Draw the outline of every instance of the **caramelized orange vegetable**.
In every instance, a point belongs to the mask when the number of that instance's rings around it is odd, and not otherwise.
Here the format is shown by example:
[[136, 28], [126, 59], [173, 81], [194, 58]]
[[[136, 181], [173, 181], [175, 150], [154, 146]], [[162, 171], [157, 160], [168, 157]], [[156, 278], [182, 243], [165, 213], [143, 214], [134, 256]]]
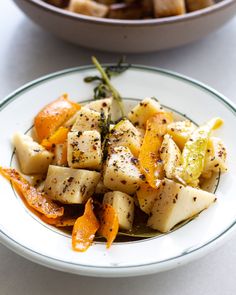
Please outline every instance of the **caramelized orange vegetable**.
[[52, 146], [56, 144], [63, 144], [67, 139], [67, 137], [69, 130], [68, 128], [61, 126], [47, 139], [43, 139], [43, 142], [42, 140], [41, 145], [47, 149], [47, 150], [51, 150]]
[[117, 214], [116, 213], [116, 212], [112, 206], [108, 204], [104, 204], [101, 208], [99, 212], [99, 217], [100, 223], [99, 234], [107, 240], [107, 248], [109, 248], [115, 239], [117, 235], [119, 227], [119, 223]]
[[93, 242], [95, 235], [95, 234], [99, 228], [100, 224], [93, 211], [93, 202], [91, 197], [87, 202], [85, 208], [85, 210], [83, 216], [79, 217], [76, 221], [73, 228], [72, 235], [72, 246], [73, 250], [80, 252], [85, 252]]
[[163, 140], [163, 136], [165, 135], [167, 129], [167, 125], [172, 122], [173, 122], [173, 118], [171, 114], [166, 112], [161, 112], [156, 114], [147, 121], [146, 126], [146, 130], [139, 156], [139, 161], [141, 170], [150, 186], [154, 188], [158, 188], [160, 184], [160, 181], [163, 177], [163, 166], [160, 160], [160, 155], [159, 150], [161, 146]]
[[48, 218], [57, 218], [63, 215], [64, 213], [64, 208], [58, 205], [51, 200], [45, 193], [41, 192], [40, 192], [34, 187], [29, 184], [29, 182], [14, 169], [8, 168], [4, 168], [0, 167], [0, 174], [10, 181], [11, 181], [13, 185], [23, 196], [28, 205]]
[[45, 139], [50, 137], [57, 129], [80, 109], [80, 105], [76, 103], [69, 100], [66, 94], [51, 103], [47, 105], [39, 112], [35, 118], [34, 122], [35, 128], [39, 141], [42, 142], [44, 138]]

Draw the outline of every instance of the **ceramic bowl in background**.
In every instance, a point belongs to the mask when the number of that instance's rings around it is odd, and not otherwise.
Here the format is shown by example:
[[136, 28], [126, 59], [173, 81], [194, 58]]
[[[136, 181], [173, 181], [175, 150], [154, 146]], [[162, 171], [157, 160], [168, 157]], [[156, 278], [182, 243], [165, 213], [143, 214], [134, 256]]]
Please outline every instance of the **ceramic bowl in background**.
[[140, 20], [120, 20], [96, 18], [78, 14], [52, 6], [40, 0], [14, 0], [21, 10], [35, 22], [49, 32], [51, 32], [63, 39], [73, 43], [87, 47], [106, 51], [128, 53], [138, 53], [155, 51], [175, 47], [192, 42], [204, 37], [220, 27], [234, 16], [236, 12], [236, 0], [222, 0], [210, 7], [183, 15], [156, 19]]

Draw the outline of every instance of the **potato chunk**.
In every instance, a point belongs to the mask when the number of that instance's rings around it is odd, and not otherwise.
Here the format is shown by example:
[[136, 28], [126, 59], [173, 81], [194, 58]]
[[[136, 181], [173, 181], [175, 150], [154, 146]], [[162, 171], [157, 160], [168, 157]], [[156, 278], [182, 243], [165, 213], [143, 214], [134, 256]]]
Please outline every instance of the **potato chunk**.
[[164, 137], [160, 151], [160, 156], [164, 166], [164, 170], [167, 178], [172, 179], [176, 178], [175, 177], [175, 170], [181, 163], [181, 153], [178, 147], [171, 137], [170, 135], [166, 134]]
[[119, 222], [119, 227], [122, 229], [127, 230], [131, 230], [134, 218], [134, 201], [132, 197], [124, 193], [117, 191], [112, 191], [114, 192], [109, 192], [104, 195], [103, 203], [111, 205], [115, 210], [117, 214]]
[[210, 6], [216, 3], [215, 2], [214, 0], [186, 0], [186, 2], [187, 10], [191, 12], [192, 11], [193, 11], [205, 8]]
[[165, 179], [163, 183], [162, 187], [158, 193], [157, 199], [154, 204], [151, 213], [151, 215], [148, 221], [148, 226], [154, 229], [158, 230], [162, 232], [167, 232], [173, 228], [176, 224], [189, 218], [195, 215], [205, 209], [209, 207], [216, 199], [215, 195], [205, 191], [199, 189], [193, 188], [189, 186], [185, 187], [173, 181]]
[[99, 17], [104, 17], [107, 15], [108, 11], [108, 6], [105, 5], [91, 0], [71, 0], [69, 7], [69, 10], [74, 12], [90, 16]]
[[157, 189], [152, 188], [148, 183], [144, 183], [142, 184], [141, 184], [140, 188], [137, 192], [137, 197], [140, 209], [149, 215], [150, 214], [153, 207], [154, 203], [157, 199], [158, 193], [160, 189], [160, 187]]
[[54, 200], [62, 202], [60, 203], [75, 204], [80, 204], [85, 203], [88, 199], [94, 192], [97, 185], [100, 179], [100, 173], [92, 171], [75, 169], [50, 165], [48, 171], [47, 178], [46, 176], [44, 191]]
[[97, 112], [84, 107], [77, 113], [77, 118], [73, 126], [72, 127], [72, 131], [81, 131], [79, 132], [94, 130], [100, 132], [100, 126], [99, 128], [101, 117], [100, 113]]
[[217, 172], [221, 171], [222, 172], [226, 172], [227, 170], [226, 161], [227, 155], [226, 148], [222, 140], [216, 137], [212, 137], [209, 139], [207, 151], [205, 159], [204, 168], [202, 175], [204, 177], [208, 176], [207, 175], [211, 176], [212, 172]]
[[110, 147], [120, 146], [124, 146], [129, 148], [133, 155], [137, 157], [139, 153], [141, 145], [141, 137], [139, 132], [128, 119], [124, 119], [114, 126], [110, 133], [109, 139], [109, 143]]
[[165, 17], [179, 15], [183, 14], [186, 12], [185, 5], [185, 1], [183, 0], [153, 0], [154, 2], [154, 13], [155, 17]]
[[43, 174], [47, 172], [48, 167], [52, 161], [53, 157], [52, 153], [48, 151], [32, 139], [30, 136], [18, 133], [16, 133], [13, 137], [13, 143], [16, 149], [16, 153], [20, 164], [21, 170], [24, 174]]
[[91, 131], [77, 132], [73, 131], [68, 133], [68, 147], [67, 158], [69, 167], [76, 168], [82, 168], [99, 170], [101, 167], [102, 158], [101, 141], [101, 137], [99, 132], [95, 131]]
[[90, 109], [99, 113], [101, 113], [103, 111], [106, 117], [107, 117], [110, 112], [112, 103], [112, 98], [104, 98], [106, 99], [102, 99], [96, 100], [85, 105], [84, 107]]
[[145, 129], [146, 125], [146, 121], [151, 117], [157, 113], [160, 112], [161, 108], [160, 104], [155, 99], [151, 98], [146, 98], [143, 100], [129, 112], [128, 116], [129, 120], [135, 125], [133, 126], [143, 128]]
[[172, 136], [173, 139], [178, 146], [181, 150], [183, 149], [185, 144], [191, 135], [192, 133], [196, 128], [196, 127], [192, 122], [188, 120], [183, 120], [185, 121], [180, 121], [174, 122], [168, 125], [167, 128], [167, 133]]
[[127, 147], [116, 147], [112, 149], [112, 153], [108, 155], [108, 158], [105, 165], [104, 170], [104, 185], [112, 190], [118, 190], [125, 193], [130, 194], [134, 194], [137, 189], [142, 181], [141, 178], [141, 174], [139, 170], [136, 165], [137, 159], [133, 157], [130, 151]]

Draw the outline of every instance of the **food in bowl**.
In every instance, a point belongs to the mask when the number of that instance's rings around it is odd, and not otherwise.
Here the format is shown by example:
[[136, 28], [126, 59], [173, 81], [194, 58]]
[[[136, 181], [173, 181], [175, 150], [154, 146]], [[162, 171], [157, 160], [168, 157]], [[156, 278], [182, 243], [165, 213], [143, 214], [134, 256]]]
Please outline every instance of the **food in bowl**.
[[140, 238], [151, 237], [169, 232], [195, 216], [216, 201], [216, 195], [205, 190], [203, 185], [204, 181], [212, 178], [214, 173], [226, 172], [226, 148], [220, 138], [211, 136], [214, 130], [219, 128], [223, 122], [220, 118], [214, 118], [199, 127], [189, 120], [176, 118], [173, 113], [163, 108], [157, 100], [151, 97], [145, 98], [130, 110], [124, 110], [121, 96], [111, 83], [111, 77], [122, 73], [130, 67], [121, 63], [114, 67], [108, 67], [104, 70], [94, 57], [93, 62], [102, 76], [85, 77], [85, 83], [97, 83], [94, 92], [95, 100], [83, 105], [71, 101], [64, 95], [44, 107], [34, 118], [34, 130], [33, 135], [17, 133], [12, 137], [19, 163], [20, 173], [14, 168], [0, 168], [0, 173], [11, 182], [28, 207], [45, 222], [55, 227], [69, 229], [72, 234], [72, 249], [81, 252], [87, 250], [95, 238], [106, 238], [108, 248], [118, 236]]
[[135, 19], [156, 18], [173, 16], [180, 15], [208, 7], [214, 4], [216, 2], [213, 0], [125, 0], [121, 1], [117, 0], [44, 0], [48, 3], [61, 8], [67, 9], [73, 12], [90, 16], [105, 18], [118, 19]]

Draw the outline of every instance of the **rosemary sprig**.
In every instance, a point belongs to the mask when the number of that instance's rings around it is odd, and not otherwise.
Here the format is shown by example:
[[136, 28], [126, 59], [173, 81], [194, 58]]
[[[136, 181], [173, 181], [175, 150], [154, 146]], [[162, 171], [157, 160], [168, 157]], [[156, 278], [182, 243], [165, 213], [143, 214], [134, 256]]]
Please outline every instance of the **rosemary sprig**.
[[124, 114], [124, 108], [122, 98], [118, 91], [117, 91], [113, 85], [112, 85], [110, 80], [112, 76], [118, 75], [122, 73], [127, 70], [130, 66], [129, 64], [124, 64], [124, 59], [121, 59], [118, 63], [118, 64], [114, 66], [110, 66], [104, 69], [103, 68], [97, 59], [93, 55], [92, 60], [92, 61], [95, 66], [101, 75], [101, 77], [97, 76], [89, 76], [84, 79], [85, 83], [90, 83], [95, 81], [99, 81], [98, 85], [94, 88], [94, 99], [99, 99], [111, 96], [111, 94], [116, 102], [117, 102], [121, 112], [123, 118]]

